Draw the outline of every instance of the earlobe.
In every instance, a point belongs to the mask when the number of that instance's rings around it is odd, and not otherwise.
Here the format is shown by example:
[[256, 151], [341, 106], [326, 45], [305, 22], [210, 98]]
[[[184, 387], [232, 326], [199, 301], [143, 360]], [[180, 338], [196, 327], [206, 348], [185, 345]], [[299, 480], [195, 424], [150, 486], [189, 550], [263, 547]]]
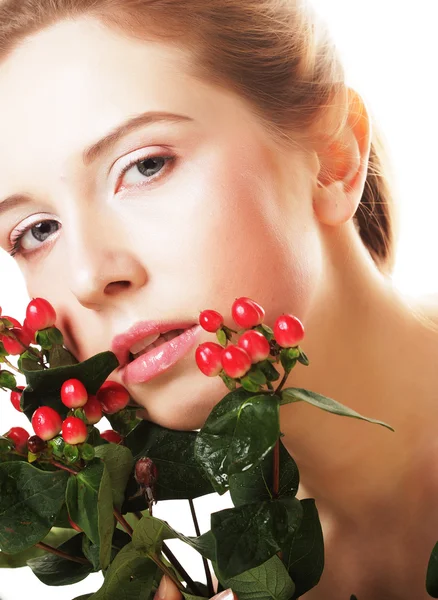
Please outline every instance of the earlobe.
[[321, 187], [314, 197], [313, 205], [314, 211], [319, 221], [325, 225], [336, 226], [344, 223], [353, 217], [356, 210], [348, 196], [345, 192], [344, 181], [336, 181], [325, 187]]
[[343, 132], [338, 140], [328, 145], [319, 157], [320, 169], [313, 199], [314, 211], [319, 221], [327, 225], [334, 226], [344, 223], [353, 218], [356, 212], [362, 196], [365, 183], [371, 142], [371, 136], [368, 112], [359, 94], [352, 89], [348, 87], [349, 107], [349, 115]]

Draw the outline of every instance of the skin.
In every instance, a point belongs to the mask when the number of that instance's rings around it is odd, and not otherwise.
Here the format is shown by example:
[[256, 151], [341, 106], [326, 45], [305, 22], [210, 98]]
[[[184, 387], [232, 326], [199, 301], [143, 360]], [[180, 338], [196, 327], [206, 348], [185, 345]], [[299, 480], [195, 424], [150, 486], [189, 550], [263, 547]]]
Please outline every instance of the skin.
[[[315, 497], [326, 537], [326, 567], [319, 587], [304, 598], [334, 600], [355, 592], [361, 600], [376, 600], [376, 590], [392, 588], [397, 598], [424, 598], [424, 569], [438, 533], [438, 524], [431, 498], [437, 491], [435, 440], [438, 336], [413, 315], [407, 302], [378, 271], [360, 239], [352, 220], [364, 188], [371, 141], [371, 128], [367, 108], [358, 94], [350, 89], [350, 110], [341, 145], [327, 151], [322, 142], [311, 152], [277, 150], [247, 104], [235, 94], [196, 80], [187, 72], [185, 51], [159, 42], [134, 40], [106, 28], [96, 21], [84, 18], [54, 25], [30, 37], [0, 65], [0, 165], [0, 200], [13, 192], [31, 194], [33, 202], [0, 216], [0, 246], [7, 251], [15, 227], [53, 218], [63, 226], [43, 243], [26, 233], [25, 254], [16, 257], [31, 297], [45, 296], [54, 306], [65, 342], [80, 361], [110, 348], [112, 338], [140, 320], [175, 319], [198, 321], [199, 312], [207, 307], [220, 311], [231, 328], [230, 307], [236, 296], [249, 296], [265, 307], [268, 326], [283, 312], [295, 314], [305, 325], [307, 335], [302, 345], [312, 365], [293, 370], [286, 385], [307, 388], [338, 400], [364, 415], [390, 423], [397, 434], [374, 424], [334, 416], [302, 403], [281, 408], [282, 439], [299, 466], [302, 481], [298, 497]], [[220, 378], [206, 378], [196, 367], [193, 351], [171, 369], [148, 383], [128, 388], [149, 420], [174, 429], [197, 429], [226, 391]], [[82, 150], [127, 118], [148, 110], [165, 110], [193, 117], [194, 123], [152, 125], [133, 132], [90, 167], [82, 165]], [[130, 158], [145, 159], [146, 155], [178, 157], [147, 182], [135, 166], [121, 179], [118, 174]], [[168, 600], [180, 597], [170, 583], [164, 597]], [[198, 343], [215, 340], [211, 334], [203, 332]], [[362, 560], [359, 573], [352, 567]], [[117, 370], [109, 378], [119, 381]]]

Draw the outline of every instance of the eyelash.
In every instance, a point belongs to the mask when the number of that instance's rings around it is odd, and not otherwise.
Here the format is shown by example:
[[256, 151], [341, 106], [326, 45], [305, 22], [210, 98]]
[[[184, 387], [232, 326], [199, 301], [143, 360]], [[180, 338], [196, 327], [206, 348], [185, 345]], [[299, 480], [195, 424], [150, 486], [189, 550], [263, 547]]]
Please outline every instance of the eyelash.
[[[45, 222], [52, 221], [50, 218], [48, 220], [36, 222], [29, 226], [17, 230], [17, 234], [11, 242], [11, 246], [8, 251], [11, 257], [13, 257], [21, 253], [21, 241], [24, 236], [29, 230], [38, 225]], [[134, 166], [151, 159], [156, 159], [160, 158], [164, 159], [166, 165], [173, 162], [176, 158], [175, 156], [148, 155], [144, 157], [132, 159], [128, 164], [123, 167], [116, 181], [119, 182], [128, 170]], [[150, 179], [154, 181], [161, 176], [161, 173], [167, 169], [163, 168], [158, 175], [148, 179]]]

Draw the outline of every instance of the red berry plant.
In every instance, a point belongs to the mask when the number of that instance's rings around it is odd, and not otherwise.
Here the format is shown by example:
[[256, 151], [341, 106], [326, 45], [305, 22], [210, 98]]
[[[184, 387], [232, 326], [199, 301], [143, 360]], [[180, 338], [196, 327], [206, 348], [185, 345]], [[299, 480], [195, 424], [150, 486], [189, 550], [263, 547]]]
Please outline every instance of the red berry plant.
[[[201, 310], [199, 324], [217, 339], [201, 343], [195, 351], [195, 362], [204, 376], [221, 378], [227, 392], [212, 410], [200, 431], [175, 431], [137, 417], [138, 408], [123, 385], [108, 378], [120, 364], [113, 351], [102, 352], [80, 363], [64, 345], [62, 333], [56, 326], [56, 311], [45, 298], [30, 300], [23, 323], [10, 316], [0, 315], [0, 388], [9, 393], [12, 406], [28, 418], [32, 431], [14, 426], [0, 438], [0, 567], [29, 566], [38, 579], [48, 585], [64, 585], [77, 582], [100, 570], [105, 577], [101, 589], [80, 598], [117, 600], [122, 596], [130, 600], [153, 600], [163, 574], [172, 579], [186, 600], [208, 598], [230, 587], [241, 600], [295, 600], [318, 584], [324, 565], [323, 535], [314, 498], [298, 500], [299, 471], [296, 464], [281, 442], [280, 406], [301, 401], [338, 415], [358, 418], [393, 429], [387, 424], [363, 416], [333, 400], [302, 388], [284, 387], [296, 365], [309, 366], [309, 360], [300, 345], [306, 337], [303, 325], [296, 316], [282, 313], [268, 326], [264, 307], [248, 297], [239, 297], [230, 309], [237, 330], [224, 324], [226, 320], [216, 309]], [[170, 499], [188, 500], [197, 536], [188, 536], [153, 515], [153, 504]], [[229, 490], [234, 508], [211, 513], [211, 529], [200, 535], [193, 499], [214, 492], [222, 495]], [[201, 554], [205, 570], [205, 582], [196, 581], [187, 573], [165, 542], [177, 538]], [[213, 586], [212, 567], [219, 583]], [[102, 428], [104, 418], [112, 428]]]

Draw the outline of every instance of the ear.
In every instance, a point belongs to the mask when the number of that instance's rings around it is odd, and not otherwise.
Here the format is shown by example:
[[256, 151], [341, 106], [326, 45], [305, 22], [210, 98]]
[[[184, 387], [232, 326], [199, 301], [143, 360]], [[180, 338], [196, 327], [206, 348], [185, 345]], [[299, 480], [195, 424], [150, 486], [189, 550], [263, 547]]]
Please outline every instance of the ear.
[[351, 88], [347, 88], [349, 108], [347, 120], [340, 136], [336, 142], [323, 146], [318, 153], [320, 168], [317, 187], [315, 191], [313, 201], [315, 214], [320, 222], [332, 226], [340, 225], [352, 219], [358, 208], [363, 192], [366, 180], [371, 143], [371, 132], [370, 116], [363, 100], [359, 94]]

